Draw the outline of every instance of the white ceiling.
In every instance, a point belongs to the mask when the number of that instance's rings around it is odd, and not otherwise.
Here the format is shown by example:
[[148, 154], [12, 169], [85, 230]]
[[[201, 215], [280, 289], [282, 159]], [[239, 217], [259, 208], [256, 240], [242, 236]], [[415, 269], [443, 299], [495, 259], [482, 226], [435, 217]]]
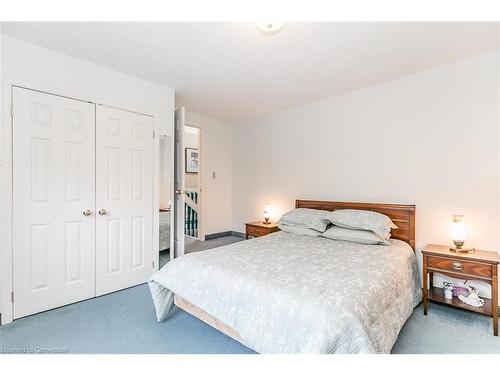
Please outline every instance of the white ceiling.
[[3, 32], [8, 35], [176, 89], [178, 105], [184, 105], [190, 111], [225, 120], [235, 120], [266, 113], [347, 92], [418, 72], [457, 60], [500, 48], [499, 24], [495, 23], [287, 23], [279, 34], [271, 36], [262, 35], [252, 23], [3, 23]]

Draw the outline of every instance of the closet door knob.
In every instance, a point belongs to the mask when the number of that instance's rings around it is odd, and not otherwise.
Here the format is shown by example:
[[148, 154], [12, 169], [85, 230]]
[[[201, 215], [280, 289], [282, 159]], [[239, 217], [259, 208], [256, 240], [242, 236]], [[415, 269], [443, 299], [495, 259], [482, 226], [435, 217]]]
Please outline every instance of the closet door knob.
[[107, 215], [108, 213], [108, 211], [104, 209], [101, 209], [97, 212], [102, 216]]
[[86, 216], [91, 216], [92, 212], [90, 209], [86, 209], [83, 211], [83, 215]]

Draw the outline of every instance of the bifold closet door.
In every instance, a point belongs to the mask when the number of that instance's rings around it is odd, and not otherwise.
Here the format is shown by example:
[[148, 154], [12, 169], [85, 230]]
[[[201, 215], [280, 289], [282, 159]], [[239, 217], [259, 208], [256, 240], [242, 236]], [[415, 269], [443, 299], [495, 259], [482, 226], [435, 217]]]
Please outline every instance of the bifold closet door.
[[95, 105], [88, 103], [16, 87], [13, 91], [13, 212], [14, 319], [95, 296], [95, 208]]
[[153, 272], [153, 173], [154, 164], [153, 121], [152, 117], [99, 105], [96, 108], [96, 208], [97, 212], [96, 219], [96, 294], [101, 295], [145, 282]]

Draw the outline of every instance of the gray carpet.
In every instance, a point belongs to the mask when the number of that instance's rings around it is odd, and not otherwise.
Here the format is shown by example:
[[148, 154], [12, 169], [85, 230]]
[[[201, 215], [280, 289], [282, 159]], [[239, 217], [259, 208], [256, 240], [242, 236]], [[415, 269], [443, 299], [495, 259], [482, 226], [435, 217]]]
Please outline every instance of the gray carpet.
[[[244, 240], [243, 238], [236, 236], [232, 235], [218, 238], [204, 241], [200, 241], [188, 236], [185, 237], [185, 253], [188, 253], [200, 251], [222, 246], [236, 242]], [[170, 250], [165, 250], [160, 252], [159, 263], [161, 269], [170, 259]]]
[[231, 236], [226, 236], [209, 240], [204, 241], [200, 241], [192, 238], [186, 238], [185, 243], [185, 254], [209, 249], [226, 245], [244, 240], [244, 238], [236, 236], [230, 235]]
[[[142, 285], [132, 288], [31, 316], [17, 320], [11, 324], [0, 327], [0, 353], [55, 350], [59, 352], [78, 353], [183, 353], [193, 354], [206, 353], [253, 353], [252, 351], [183, 311], [176, 309], [174, 314], [166, 321], [160, 323], [156, 322], [154, 309], [147, 285]], [[417, 307], [403, 328], [393, 349], [393, 353], [500, 353], [500, 338], [492, 335], [491, 319], [473, 313], [457, 310], [431, 303], [428, 317], [423, 316], [421, 305]], [[203, 241], [205, 246], [223, 243], [231, 239]], [[233, 241], [242, 240], [236, 236]]]

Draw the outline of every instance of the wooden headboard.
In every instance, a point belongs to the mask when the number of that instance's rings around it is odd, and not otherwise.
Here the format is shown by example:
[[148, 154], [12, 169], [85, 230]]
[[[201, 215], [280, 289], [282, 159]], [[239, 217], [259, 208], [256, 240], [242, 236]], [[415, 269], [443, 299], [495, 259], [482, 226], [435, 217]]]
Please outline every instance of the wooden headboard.
[[415, 251], [415, 205], [389, 204], [369, 203], [347, 202], [320, 201], [308, 200], [296, 200], [296, 208], [303, 208], [318, 209], [330, 211], [334, 211], [340, 209], [353, 209], [373, 211], [387, 215], [399, 228], [391, 230], [391, 238], [398, 239], [407, 242]]

